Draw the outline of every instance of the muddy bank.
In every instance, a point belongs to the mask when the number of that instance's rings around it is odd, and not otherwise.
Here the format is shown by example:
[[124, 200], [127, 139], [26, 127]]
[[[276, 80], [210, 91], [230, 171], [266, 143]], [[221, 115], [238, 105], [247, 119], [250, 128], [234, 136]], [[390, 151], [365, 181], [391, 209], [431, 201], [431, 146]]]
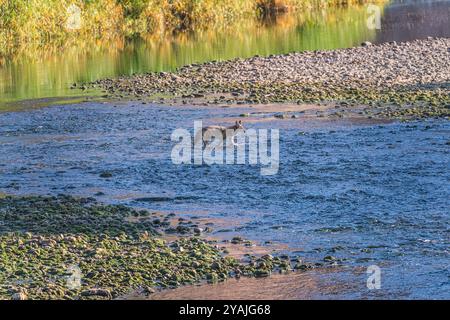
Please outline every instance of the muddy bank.
[[[6, 196], [0, 200], [0, 254], [2, 261], [0, 276], [0, 299], [111, 299], [133, 292], [143, 297], [159, 290], [203, 282], [216, 283], [230, 278], [251, 277], [267, 277], [273, 272], [282, 273], [294, 270], [307, 270], [316, 266], [303, 263], [298, 257], [262, 255], [258, 257], [248, 254], [245, 259], [238, 260], [227, 253], [226, 247], [220, 247], [216, 241], [201, 236], [208, 230], [201, 229], [191, 221], [180, 217], [174, 223], [174, 214], [161, 215], [120, 205], [103, 205], [90, 198], [76, 198], [61, 195], [57, 197], [42, 197], [38, 196], [20, 197]], [[249, 242], [239, 237], [235, 237], [230, 241], [235, 245], [248, 246]], [[165, 238], [166, 233], [173, 236]]]
[[86, 86], [74, 86], [74, 88], [100, 87], [107, 93], [107, 97], [119, 99], [140, 99], [143, 103], [154, 102], [181, 104], [229, 104], [304, 103], [327, 103], [339, 108], [340, 116], [344, 117], [352, 106], [366, 106], [359, 113], [364, 117], [412, 119], [428, 117], [448, 117], [450, 102], [449, 86], [450, 78], [450, 61], [449, 56], [450, 38], [430, 38], [402, 43], [393, 42], [377, 45], [366, 43], [359, 47], [339, 50], [306, 52], [283, 55], [198, 64], [194, 64], [183, 67], [174, 73], [153, 73], [120, 78], [99, 80]]

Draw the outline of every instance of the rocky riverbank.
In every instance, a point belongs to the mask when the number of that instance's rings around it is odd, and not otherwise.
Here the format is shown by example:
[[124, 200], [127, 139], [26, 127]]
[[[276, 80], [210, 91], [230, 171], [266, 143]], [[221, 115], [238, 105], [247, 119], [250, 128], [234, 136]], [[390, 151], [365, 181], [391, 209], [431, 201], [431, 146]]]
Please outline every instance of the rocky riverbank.
[[[244, 262], [227, 255], [226, 247], [220, 247], [215, 240], [208, 240], [200, 235], [203, 231], [191, 221], [179, 218], [174, 224], [174, 214], [164, 215], [117, 205], [103, 205], [90, 198], [75, 198], [70, 196], [44, 197], [37, 196], [23, 197], [6, 196], [0, 200], [0, 255], [2, 263], [0, 267], [0, 299], [112, 299], [134, 291], [142, 295], [151, 294], [157, 290], [205, 281], [214, 283], [233, 277], [247, 276], [254, 277], [265, 277], [276, 271], [283, 272], [293, 269], [305, 270], [314, 267], [286, 255], [275, 257], [269, 255], [251, 256]], [[235, 237], [231, 242], [243, 246], [248, 243], [239, 237]], [[168, 233], [177, 235], [169, 240], [163, 236]]]
[[377, 45], [366, 43], [359, 47], [329, 51], [321, 51], [294, 53], [284, 55], [252, 58], [185, 66], [173, 73], [155, 73], [110, 79], [99, 80], [86, 86], [73, 85], [84, 90], [88, 87], [101, 88], [107, 93], [106, 97], [117, 99], [136, 99], [144, 102], [157, 102], [165, 104], [222, 104], [226, 105], [245, 104], [289, 103], [303, 104], [308, 103], [326, 104], [336, 109], [332, 115], [342, 117], [352, 113], [352, 106], [364, 107], [356, 113], [363, 117], [380, 118], [413, 119], [431, 117], [448, 117], [450, 113], [450, 38], [430, 38], [403, 43], [388, 43]]

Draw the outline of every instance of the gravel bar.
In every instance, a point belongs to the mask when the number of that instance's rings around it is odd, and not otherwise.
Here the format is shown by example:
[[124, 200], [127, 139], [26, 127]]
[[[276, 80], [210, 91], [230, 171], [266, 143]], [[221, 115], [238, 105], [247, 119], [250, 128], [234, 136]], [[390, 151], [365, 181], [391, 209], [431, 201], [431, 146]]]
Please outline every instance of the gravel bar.
[[429, 117], [448, 117], [450, 112], [450, 38], [429, 38], [401, 43], [394, 42], [375, 45], [364, 43], [359, 47], [326, 51], [312, 51], [264, 57], [257, 56], [252, 58], [187, 65], [172, 73], [164, 72], [121, 77], [116, 79], [103, 79], [77, 88], [100, 87], [105, 91], [108, 97], [116, 99], [134, 99], [157, 103], [198, 104], [255, 104], [278, 103], [329, 103], [343, 107], [356, 106], [367, 106], [362, 113], [367, 116], [411, 119]]

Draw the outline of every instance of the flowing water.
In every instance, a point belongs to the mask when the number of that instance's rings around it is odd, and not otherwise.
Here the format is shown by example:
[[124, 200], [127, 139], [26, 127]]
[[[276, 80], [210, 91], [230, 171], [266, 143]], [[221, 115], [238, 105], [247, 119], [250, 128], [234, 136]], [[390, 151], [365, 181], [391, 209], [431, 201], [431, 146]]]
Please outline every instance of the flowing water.
[[[450, 168], [449, 154], [450, 126], [446, 119], [411, 123], [359, 124], [346, 121], [322, 121], [302, 119], [275, 120], [269, 116], [247, 120], [249, 128], [280, 128], [280, 169], [277, 175], [261, 176], [259, 166], [239, 165], [174, 165], [171, 160], [171, 133], [176, 128], [192, 129], [194, 120], [202, 119], [206, 123], [230, 123], [241, 113], [250, 111], [250, 107], [231, 108], [173, 107], [130, 104], [119, 106], [92, 103], [78, 106], [54, 107], [27, 112], [4, 113], [0, 115], [0, 190], [8, 193], [31, 194], [50, 194], [65, 193], [97, 197], [101, 200], [119, 202], [150, 209], [240, 221], [232, 230], [254, 240], [288, 244], [295, 253], [310, 261], [320, 261], [328, 254], [342, 260], [342, 264], [355, 268], [377, 264], [382, 270], [382, 289], [373, 294], [388, 298], [450, 298], [449, 244]], [[367, 288], [341, 292], [337, 297], [363, 297], [368, 294]], [[350, 277], [347, 283], [365, 285], [366, 275]], [[104, 179], [99, 176], [104, 171], [112, 172], [113, 178]], [[223, 236], [219, 228], [212, 236]]]
[[[303, 113], [299, 119], [277, 120], [269, 116], [246, 120], [249, 128], [280, 128], [280, 171], [274, 176], [260, 176], [260, 166], [237, 165], [221, 166], [173, 165], [170, 157], [173, 144], [169, 137], [175, 128], [192, 129], [194, 120], [202, 119], [207, 123], [232, 123], [240, 114], [254, 111], [248, 105], [239, 108], [154, 106], [129, 102], [116, 106], [110, 103], [88, 102], [17, 112], [0, 112], [0, 192], [18, 194], [53, 194], [62, 193], [96, 197], [101, 201], [123, 203], [139, 207], [230, 221], [231, 231], [216, 229], [213, 236], [222, 237], [237, 233], [259, 242], [271, 241], [289, 246], [289, 251], [311, 261], [320, 261], [329, 254], [341, 260], [339, 272], [317, 274], [325, 282], [321, 298], [450, 298], [449, 244], [450, 170], [449, 155], [450, 126], [447, 120], [434, 120], [409, 123], [364, 123], [345, 120], [307, 120]], [[66, 97], [75, 94], [68, 89], [71, 83], [140, 72], [170, 70], [188, 63], [306, 50], [351, 47], [363, 41], [381, 42], [450, 35], [449, 11], [450, 1], [410, 1], [390, 3], [383, 10], [381, 30], [368, 30], [366, 24], [367, 12], [365, 7], [352, 7], [335, 11], [320, 11], [294, 17], [281, 17], [269, 23], [253, 22], [241, 25], [238, 32], [229, 30], [204, 32], [170, 38], [128, 41], [122, 40], [107, 44], [68, 47], [61, 52], [26, 52], [4, 63], [0, 70], [0, 108], [20, 108], [20, 101], [32, 99], [28, 106], [41, 105], [34, 99]], [[366, 267], [377, 264], [382, 270], [381, 289], [369, 291], [366, 286]], [[303, 297], [290, 286], [291, 294], [277, 295], [286, 298]], [[104, 171], [112, 172], [112, 178], [104, 179], [99, 176]]]

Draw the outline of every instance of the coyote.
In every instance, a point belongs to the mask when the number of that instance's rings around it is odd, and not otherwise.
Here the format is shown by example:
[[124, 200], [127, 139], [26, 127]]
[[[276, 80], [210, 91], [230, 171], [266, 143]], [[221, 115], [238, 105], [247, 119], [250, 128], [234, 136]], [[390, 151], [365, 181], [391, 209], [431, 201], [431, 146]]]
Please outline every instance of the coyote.
[[[245, 132], [245, 129], [241, 120], [237, 121], [236, 121], [234, 125], [228, 127], [215, 125], [204, 127], [202, 129], [202, 136], [197, 136], [196, 139], [197, 141], [203, 137], [204, 138], [206, 133], [213, 131], [211, 130], [220, 131], [222, 134], [223, 140], [225, 140], [228, 138], [233, 138], [237, 130], [241, 130]], [[202, 139], [203, 141], [203, 146], [207, 145], [206, 144], [212, 142], [209, 140]], [[227, 136], [227, 133], [231, 133], [230, 137]]]

